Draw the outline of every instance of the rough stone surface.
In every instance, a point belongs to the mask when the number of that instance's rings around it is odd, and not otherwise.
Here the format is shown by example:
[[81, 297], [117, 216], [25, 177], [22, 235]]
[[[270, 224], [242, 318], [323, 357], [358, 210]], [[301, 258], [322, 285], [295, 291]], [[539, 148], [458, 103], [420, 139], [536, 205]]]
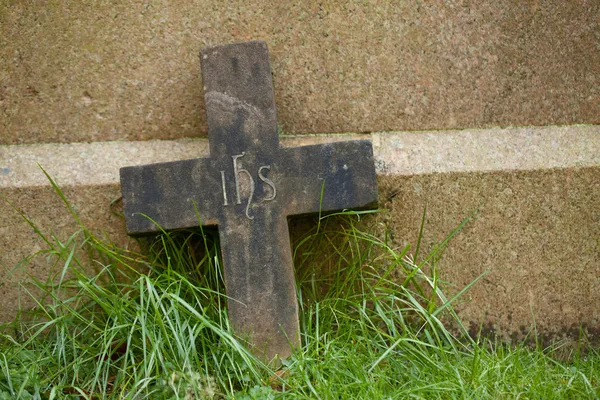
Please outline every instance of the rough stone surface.
[[[431, 173], [524, 170], [595, 166], [600, 165], [600, 125], [590, 126], [579, 126], [514, 128], [479, 130], [405, 132], [388, 132], [371, 134], [282, 136], [279, 143], [284, 147], [305, 146], [368, 138], [372, 140], [377, 173], [392, 175], [418, 175]], [[209, 157], [209, 144], [207, 139], [180, 139], [166, 141], [108, 142], [20, 145], [0, 146], [0, 188], [43, 186], [49, 183], [39, 167], [38, 163], [62, 186], [110, 185], [119, 183], [119, 169], [128, 166]]]
[[586, 168], [574, 167], [533, 171], [433, 174], [410, 176], [384, 176], [379, 179], [381, 205], [390, 211], [384, 216], [393, 240], [399, 246], [416, 242], [424, 206], [428, 211], [423, 242], [425, 251], [452, 231], [464, 218], [473, 217], [450, 244], [438, 265], [441, 277], [457, 291], [482, 274], [488, 273], [473, 286], [459, 302], [458, 311], [467, 327], [476, 333], [481, 325], [484, 333], [495, 333], [504, 338], [523, 339], [535, 325], [541, 338], [578, 338], [582, 325], [596, 344], [600, 339], [600, 167]]
[[203, 49], [201, 57], [209, 127], [210, 157], [180, 161], [122, 168], [121, 177], [124, 213], [128, 232], [136, 235], [203, 225], [218, 225], [228, 301], [228, 312], [234, 329], [248, 338], [255, 352], [269, 361], [275, 356], [288, 357], [300, 341], [297, 300], [287, 217], [293, 215], [341, 210], [345, 208], [362, 208], [377, 204], [377, 189], [371, 141], [354, 141], [280, 149], [267, 46], [264, 42], [254, 41]]
[[342, 0], [322, 2], [228, 2], [213, 0], [178, 2], [159, 0], [142, 2], [47, 3], [4, 1], [0, 3], [0, 143], [19, 143], [162, 139], [207, 136], [201, 80], [197, 68], [198, 50], [207, 45], [262, 39], [270, 45], [276, 84], [275, 98], [283, 131], [295, 133], [351, 132], [584, 123], [600, 123], [600, 3], [596, 0], [566, 1], [560, 0], [517, 2], [513, 1], [463, 2], [452, 1], [360, 2]]
[[500, 129], [422, 132], [384, 133], [371, 135], [373, 143], [378, 173], [392, 175], [418, 175], [430, 173], [507, 171], [561, 168], [575, 166], [600, 166], [600, 125], [590, 126], [539, 127]]
[[[25, 263], [25, 258], [48, 248], [42, 239], [7, 202], [11, 203], [28, 216], [44, 235], [49, 236], [54, 235], [64, 243], [76, 232], [80, 229], [60, 198], [49, 185], [34, 187], [3, 188], [0, 192], [0, 322], [10, 322], [20, 310], [25, 311], [35, 307], [36, 303], [26, 291], [37, 294], [28, 274], [43, 282], [62, 273], [63, 264], [53, 265], [53, 259], [42, 253]], [[71, 203], [72, 208], [79, 216], [83, 224], [92, 231], [99, 234], [103, 232], [117, 245], [133, 250], [137, 249], [136, 243], [125, 234], [125, 225], [123, 219], [115, 214], [121, 210], [116, 205], [120, 195], [120, 189], [118, 184], [93, 186], [65, 186], [61, 188]], [[98, 272], [99, 264], [83, 265], [90, 271]]]
[[[391, 230], [395, 245], [415, 244], [423, 209], [428, 204], [427, 223], [423, 242], [424, 250], [442, 239], [466, 217], [475, 216], [452, 241], [438, 265], [442, 280], [450, 283], [453, 293], [487, 270], [487, 275], [471, 288], [459, 302], [459, 314], [468, 327], [478, 327], [481, 322], [485, 329], [506, 338], [521, 338], [533, 325], [534, 316], [538, 332], [551, 338], [562, 338], [565, 334], [576, 340], [579, 334], [579, 326], [584, 324], [599, 342], [600, 306], [600, 241], [600, 167], [570, 167], [534, 171], [428, 173], [415, 176], [378, 175], [380, 205], [388, 210], [381, 216]], [[0, 321], [9, 321], [16, 313], [19, 306], [30, 307], [34, 304], [22, 290], [19, 295], [16, 277], [28, 274], [44, 279], [53, 271], [41, 256], [33, 264], [8, 274], [24, 256], [44, 248], [43, 244], [28, 225], [4, 202], [0, 200], [0, 265], [3, 269], [0, 290]], [[110, 203], [120, 198], [119, 185], [62, 187], [85, 224], [96, 231], [105, 231], [117, 243], [132, 246], [133, 242], [126, 237], [124, 221], [111, 212]], [[56, 194], [47, 187], [3, 188], [1, 193], [19, 207], [45, 232], [53, 232], [64, 241], [78, 229]], [[290, 235], [297, 238], [300, 232], [292, 223]]]

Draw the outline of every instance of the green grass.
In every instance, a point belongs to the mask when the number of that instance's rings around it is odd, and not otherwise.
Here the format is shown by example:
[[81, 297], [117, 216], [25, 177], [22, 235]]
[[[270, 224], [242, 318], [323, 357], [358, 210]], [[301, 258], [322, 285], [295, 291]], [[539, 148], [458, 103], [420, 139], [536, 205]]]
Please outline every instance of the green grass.
[[[319, 219], [313, 230], [295, 246], [301, 314], [302, 347], [277, 370], [254, 358], [229, 329], [216, 235], [212, 232], [185, 231], [166, 234], [145, 243], [144, 256], [120, 249], [80, 225], [81, 229], [65, 241], [40, 231], [32, 221], [27, 220], [48, 245], [26, 262], [41, 258], [55, 263], [56, 276], [23, 288], [39, 301], [36, 310], [19, 315], [11, 324], [5, 325], [0, 341], [0, 398], [112, 398], [116, 399], [165, 398], [220, 398], [253, 399], [288, 398], [360, 399], [399, 398], [471, 398], [475, 399], [520, 398], [600, 398], [600, 355], [593, 349], [584, 354], [575, 351], [567, 361], [556, 361], [560, 345], [545, 348], [520, 345], [510, 346], [484, 339], [470, 340], [452, 309], [453, 299], [446, 298], [435, 267], [450, 237], [424, 255], [418, 248], [394, 249], [384, 236], [361, 231], [356, 223], [363, 214], [349, 213]], [[90, 258], [95, 269], [87, 268]]]

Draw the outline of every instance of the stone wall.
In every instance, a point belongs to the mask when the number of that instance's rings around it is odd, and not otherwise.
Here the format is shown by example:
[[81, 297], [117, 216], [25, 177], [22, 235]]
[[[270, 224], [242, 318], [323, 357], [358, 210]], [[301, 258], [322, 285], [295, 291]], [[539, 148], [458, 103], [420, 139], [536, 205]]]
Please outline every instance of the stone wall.
[[[111, 212], [111, 203], [119, 198], [118, 166], [206, 155], [206, 144], [184, 140], [164, 142], [148, 141], [206, 137], [206, 126], [198, 54], [203, 46], [255, 39], [268, 41], [279, 123], [286, 134], [381, 132], [372, 136], [377, 154], [381, 204], [388, 211], [383, 216], [398, 247], [415, 241], [423, 209], [428, 204], [428, 217], [423, 246], [432, 246], [468, 216], [475, 216], [451, 244], [439, 266], [443, 278], [458, 290], [485, 271], [489, 272], [463, 298], [458, 310], [467, 324], [476, 328], [481, 324], [505, 337], [519, 337], [535, 323], [548, 335], [577, 334], [579, 325], [599, 334], [600, 314], [600, 151], [600, 2], [593, 0], [563, 1], [350, 1], [256, 2], [186, 1], [85, 2], [51, 1], [42, 3], [7, 0], [0, 3], [0, 194], [29, 215], [39, 226], [65, 240], [77, 227], [35, 164], [39, 161], [63, 188], [86, 224], [129, 246], [122, 221]], [[15, 270], [23, 257], [43, 247], [38, 236], [6, 202], [0, 200], [0, 265], [4, 271], [0, 283], [0, 320], [7, 321], [20, 309], [34, 304], [17, 285], [29, 274], [43, 279], [53, 272], [43, 261]], [[530, 129], [497, 129], [509, 126], [544, 126]], [[312, 138], [287, 139], [302, 145]]]
[[345, 1], [258, 2], [201, 0], [192, 2], [159, 0], [124, 2], [95, 1], [90, 3], [70, 1], [26, 2], [7, 0], [0, 5], [0, 144], [161, 139], [205, 136], [206, 129], [198, 55], [203, 46], [255, 39], [265, 40], [269, 44], [280, 124], [290, 134], [439, 129], [478, 127], [600, 123], [600, 2], [593, 0], [567, 1]]

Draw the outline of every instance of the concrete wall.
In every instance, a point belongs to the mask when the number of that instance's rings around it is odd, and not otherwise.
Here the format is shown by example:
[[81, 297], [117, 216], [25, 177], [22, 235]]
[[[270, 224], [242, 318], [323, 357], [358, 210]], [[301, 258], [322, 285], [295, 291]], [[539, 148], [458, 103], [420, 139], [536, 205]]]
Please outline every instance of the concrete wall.
[[[382, 216], [398, 246], [415, 241], [423, 207], [428, 203], [429, 214], [424, 246], [431, 246], [472, 213], [474, 218], [453, 242], [439, 266], [444, 279], [459, 289], [485, 270], [490, 272], [471, 290], [458, 309], [468, 325], [483, 322], [486, 329], [517, 338], [535, 322], [547, 334], [573, 333], [583, 323], [591, 333], [598, 333], [600, 298], [600, 1], [504, 1], [476, 2], [408, 1], [248, 2], [195, 1], [85, 2], [49, 1], [41, 3], [6, 0], [0, 3], [0, 192], [46, 230], [65, 238], [77, 228], [35, 164], [39, 161], [61, 184], [84, 221], [95, 229], [106, 231], [119, 244], [130, 245], [121, 220], [111, 213], [111, 202], [119, 198], [118, 166], [206, 155], [206, 143], [195, 141], [154, 142], [145, 140], [205, 137], [206, 130], [198, 54], [202, 46], [263, 38], [269, 44], [279, 121], [284, 131], [294, 134], [383, 131], [372, 136], [376, 150], [381, 203], [389, 211]], [[13, 273], [14, 266], [26, 255], [43, 247], [38, 237], [10, 206], [0, 201], [0, 264], [4, 274], [0, 284], [0, 320], [9, 320], [19, 307], [28, 308], [34, 303], [19, 295], [17, 283], [28, 273], [44, 278], [52, 269], [41, 261]], [[287, 141], [299, 145], [311, 140], [340, 140], [345, 138], [294, 138]], [[549, 127], [522, 129], [498, 129], [493, 127], [536, 125]]]
[[600, 123], [600, 3], [596, 0], [564, 1], [312, 1], [290, 2], [256, 1], [176, 1], [158, 0], [123, 2], [95, 1], [89, 2], [67, 1], [27, 2], [7, 0], [0, 3], [0, 144], [54, 142], [162, 139], [205, 136], [206, 130], [198, 58], [199, 51], [203, 46], [253, 39], [266, 40], [270, 48], [279, 118], [283, 130], [292, 133], [321, 133], [587, 123]]
[[[425, 252], [437, 244], [467, 217], [473, 218], [453, 240], [437, 267], [453, 294], [483, 273], [487, 273], [460, 301], [458, 309], [467, 326], [477, 330], [480, 323], [502, 336], [519, 338], [530, 329], [535, 318], [538, 329], [548, 336], [579, 333], [579, 325], [584, 323], [593, 339], [600, 339], [600, 186], [600, 126], [544, 127], [543, 128], [384, 133], [367, 135], [373, 140], [380, 192], [380, 205], [385, 211], [377, 217], [389, 231], [393, 243], [399, 250], [408, 244], [415, 246], [424, 207], [429, 210], [422, 244]], [[207, 140], [120, 142], [0, 146], [0, 159], [10, 159], [11, 171], [0, 178], [3, 195], [22, 210], [46, 232], [53, 232], [63, 241], [77, 229], [77, 225], [38, 167], [39, 162], [65, 191], [74, 209], [90, 229], [104, 231], [121, 246], [134, 246], [126, 236], [123, 221], [112, 212], [119, 211], [118, 167], [208, 156]], [[41, 239], [18, 214], [3, 203], [0, 207], [0, 263], [7, 271], [31, 252], [46, 248]], [[8, 320], [20, 307], [27, 308], [35, 304], [24, 295], [17, 304], [17, 283], [28, 273], [42, 278], [52, 271], [43, 258], [6, 276], [0, 289], [0, 320]], [[286, 137], [282, 145], [293, 146], [354, 138], [345, 135], [334, 137]]]

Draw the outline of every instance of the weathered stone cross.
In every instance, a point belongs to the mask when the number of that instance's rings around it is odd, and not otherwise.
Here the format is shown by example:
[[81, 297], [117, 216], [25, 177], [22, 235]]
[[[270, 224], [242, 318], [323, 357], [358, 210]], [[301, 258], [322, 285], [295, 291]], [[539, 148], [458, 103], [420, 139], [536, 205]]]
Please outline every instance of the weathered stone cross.
[[229, 315], [233, 328], [243, 337], [247, 337], [254, 353], [268, 361], [275, 356], [286, 357], [300, 344], [298, 309], [291, 249], [287, 220], [287, 216], [370, 206], [378, 201], [371, 142], [367, 141], [354, 141], [289, 148], [280, 148], [267, 45], [259, 40], [204, 49], [201, 54], [205, 101], [209, 132], [210, 157], [124, 168], [120, 170], [125, 218], [128, 233], [134, 235], [156, 233], [160, 230], [146, 215], [166, 230], [195, 227], [199, 225], [195, 205], [204, 225], [218, 225], [228, 302]]

